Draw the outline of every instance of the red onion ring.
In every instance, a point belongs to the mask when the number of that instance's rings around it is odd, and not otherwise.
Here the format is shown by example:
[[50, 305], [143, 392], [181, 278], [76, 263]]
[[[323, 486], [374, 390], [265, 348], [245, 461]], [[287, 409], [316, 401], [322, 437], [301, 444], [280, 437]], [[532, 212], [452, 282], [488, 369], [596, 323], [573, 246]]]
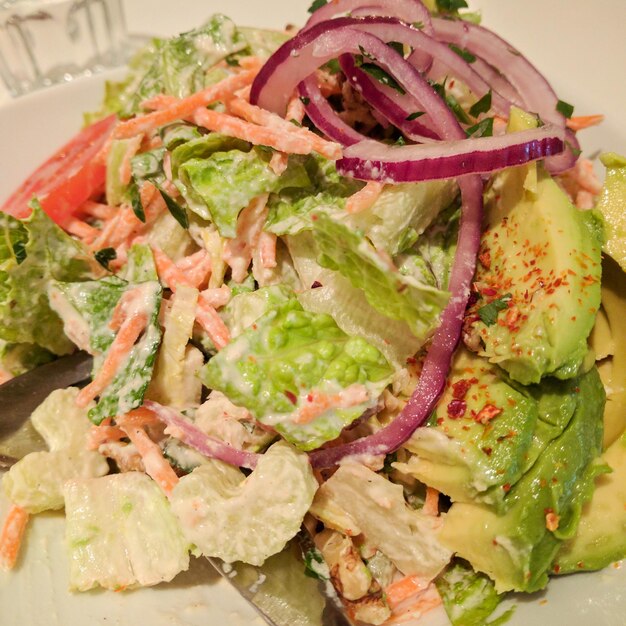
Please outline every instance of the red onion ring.
[[302, 99], [306, 102], [305, 109], [308, 116], [315, 126], [329, 138], [345, 146], [349, 146], [368, 139], [343, 121], [330, 105], [321, 93], [313, 74], [298, 84], [298, 91]]
[[544, 127], [494, 137], [472, 138], [442, 143], [423, 145], [390, 146], [371, 140], [360, 142], [345, 149], [342, 157], [337, 163], [337, 170], [343, 175], [365, 180], [373, 180], [386, 183], [414, 182], [457, 177], [469, 173], [485, 174], [563, 152], [565, 138], [564, 131], [553, 126]]
[[430, 12], [420, 0], [332, 0], [314, 12], [300, 32], [307, 30], [321, 22], [333, 19], [343, 14], [351, 13], [355, 15], [362, 15], [362, 11], [367, 10], [369, 15], [392, 17], [399, 19], [409, 24], [420, 23], [425, 32], [432, 35], [434, 31], [432, 24]]
[[[522, 99], [524, 107], [527, 111], [538, 114], [544, 122], [550, 122], [566, 130], [566, 119], [557, 109], [558, 97], [547, 80], [522, 54], [506, 41], [488, 29], [462, 20], [453, 20], [433, 18], [432, 22], [438, 39], [465, 49], [499, 70], [510, 84], [516, 89]], [[580, 146], [574, 133], [567, 129], [566, 148], [562, 155], [546, 160], [546, 166], [554, 174], [574, 166]]]
[[[424, 115], [419, 121], [408, 119], [410, 114], [418, 110], [419, 105], [409, 93], [399, 94], [391, 88], [374, 81], [362, 70], [357, 67], [352, 55], [344, 54], [339, 57], [340, 65], [349, 82], [365, 99], [369, 104], [389, 122], [398, 128], [408, 138], [419, 143], [426, 143], [434, 139], [439, 139], [438, 135], [432, 130], [432, 124], [428, 120], [428, 116]], [[336, 141], [342, 142], [336, 138], [332, 138]]]
[[251, 469], [255, 468], [259, 458], [258, 454], [237, 449], [204, 433], [180, 413], [171, 407], [167, 407], [153, 401], [146, 400], [143, 405], [155, 414], [157, 418], [171, 428], [170, 434], [200, 452], [203, 456], [220, 460], [235, 466]]
[[[363, 42], [354, 38], [342, 51], [337, 44], [343, 30], [348, 27], [374, 35], [384, 41], [397, 41], [410, 46], [422, 53], [435, 54], [439, 63], [443, 64], [479, 97], [490, 91], [491, 86], [462, 58], [447, 46], [431, 38], [423, 32], [393, 18], [371, 17], [367, 18], [341, 18], [319, 23], [310, 29], [300, 33], [280, 47], [262, 68], [252, 85], [250, 97], [251, 102], [281, 115], [285, 112], [289, 98], [299, 82], [312, 73], [320, 66], [344, 52], [360, 53]], [[511, 103], [497, 93], [492, 93], [492, 109], [502, 115], [507, 117]]]
[[380, 455], [391, 453], [402, 445], [418, 427], [422, 426], [431, 414], [444, 389], [452, 358], [460, 337], [464, 314], [469, 296], [480, 242], [482, 213], [482, 183], [479, 176], [470, 176], [459, 179], [463, 202], [457, 248], [449, 286], [452, 296], [441, 317], [441, 323], [434, 336], [426, 357], [418, 383], [410, 399], [401, 412], [391, 423], [374, 434], [343, 445], [316, 450], [310, 453], [311, 464], [316, 468], [331, 467], [347, 456]]

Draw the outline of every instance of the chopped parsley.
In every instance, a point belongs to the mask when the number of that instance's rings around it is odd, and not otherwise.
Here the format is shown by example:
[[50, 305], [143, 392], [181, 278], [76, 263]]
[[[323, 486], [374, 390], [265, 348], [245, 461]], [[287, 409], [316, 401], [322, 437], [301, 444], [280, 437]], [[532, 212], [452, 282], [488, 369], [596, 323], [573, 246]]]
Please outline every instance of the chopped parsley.
[[153, 181], [171, 214], [176, 220], [182, 228], [187, 229], [189, 228], [189, 219], [185, 209], [164, 190]]
[[508, 293], [503, 296], [494, 300], [478, 309], [477, 313], [483, 323], [488, 326], [491, 326], [496, 323], [499, 312], [508, 308], [508, 304], [512, 297], [512, 293]]
[[132, 209], [136, 217], [144, 224], [146, 220], [145, 212], [141, 200], [139, 189], [136, 180], [133, 180], [129, 186], [128, 190], [129, 196], [131, 203]]
[[306, 576], [320, 580], [327, 580], [327, 577], [323, 573], [326, 568], [326, 565], [320, 552], [316, 549], [309, 549], [304, 556], [304, 562], [305, 568], [304, 572]]
[[574, 106], [562, 100], [558, 100], [556, 107], [556, 110], [567, 118], [571, 118], [573, 114], [574, 110]]
[[493, 136], [493, 118], [485, 118], [478, 123], [466, 129], [466, 135], [469, 137], [489, 137]]
[[475, 103], [472, 106], [469, 110], [470, 115], [476, 118], [482, 113], [487, 113], [491, 109], [492, 99], [492, 92], [490, 89], [486, 94]]
[[300, 97], [301, 102], [306, 106], [310, 104], [310, 98], [306, 97]]
[[439, 83], [431, 82], [431, 85], [435, 91], [445, 102], [448, 107], [454, 114], [459, 121], [464, 124], [470, 124], [471, 120], [456, 98], [451, 94], [446, 92], [446, 82], [445, 79], [443, 83]]
[[438, 11], [446, 13], [455, 12], [459, 9], [468, 7], [466, 0], [436, 0], [436, 3]]
[[467, 50], [459, 47], [452, 43], [449, 43], [449, 48], [462, 58], [468, 63], [474, 63], [477, 57]]
[[374, 63], [357, 63], [361, 70], [363, 70], [382, 84], [387, 86], [395, 90], [402, 95], [406, 93], [402, 86], [386, 71]]
[[312, 14], [320, 8], [327, 4], [327, 0], [314, 0], [308, 9], [308, 12]]
[[115, 249], [111, 247], [107, 247], [97, 251], [94, 254], [96, 261], [103, 267], [108, 270], [109, 268], [109, 263], [117, 258], [117, 254]]
[[417, 111], [412, 113], [406, 117], [406, 121], [412, 121], [420, 117], [426, 113], [423, 111]]

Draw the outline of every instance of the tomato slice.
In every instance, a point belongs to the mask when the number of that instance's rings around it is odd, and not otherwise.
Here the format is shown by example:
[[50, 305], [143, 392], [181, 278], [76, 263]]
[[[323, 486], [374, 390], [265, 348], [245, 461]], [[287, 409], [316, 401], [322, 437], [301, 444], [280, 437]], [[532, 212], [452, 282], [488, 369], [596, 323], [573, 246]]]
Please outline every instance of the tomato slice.
[[28, 177], [22, 184], [8, 199], [1, 208], [2, 211], [19, 218], [27, 217], [31, 211], [28, 204], [35, 195], [41, 203], [43, 209], [59, 226], [65, 226], [76, 213], [78, 208], [96, 193], [102, 190], [105, 182], [106, 170], [105, 164], [96, 162], [94, 158], [106, 142], [116, 123], [116, 115], [111, 115], [85, 128], [55, 153]]

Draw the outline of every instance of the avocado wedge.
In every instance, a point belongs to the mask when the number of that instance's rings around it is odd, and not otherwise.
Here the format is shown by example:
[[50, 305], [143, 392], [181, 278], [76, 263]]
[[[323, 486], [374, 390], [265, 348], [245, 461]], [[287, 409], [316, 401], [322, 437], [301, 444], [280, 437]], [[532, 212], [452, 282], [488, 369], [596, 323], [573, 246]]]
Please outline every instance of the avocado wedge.
[[595, 475], [607, 471], [607, 467], [593, 462], [601, 451], [602, 439], [602, 422], [605, 394], [597, 369], [593, 369], [577, 379], [576, 410], [562, 434], [547, 445], [541, 455], [529, 470], [505, 496], [506, 514], [500, 515], [482, 504], [454, 503], [447, 514], [440, 536], [441, 543], [472, 564], [475, 570], [484, 572], [494, 580], [498, 593], [511, 590], [531, 592], [541, 589], [546, 585], [550, 568], [563, 541], [573, 538], [577, 528], [583, 504], [592, 496]]

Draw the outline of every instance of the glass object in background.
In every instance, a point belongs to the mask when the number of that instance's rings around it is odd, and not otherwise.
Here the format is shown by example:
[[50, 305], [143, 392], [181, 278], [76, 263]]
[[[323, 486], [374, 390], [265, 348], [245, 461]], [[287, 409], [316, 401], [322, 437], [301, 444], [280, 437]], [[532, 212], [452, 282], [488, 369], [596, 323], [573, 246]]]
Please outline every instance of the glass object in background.
[[51, 84], [68, 81], [78, 76], [86, 75], [123, 64], [126, 58], [127, 36], [124, 16], [120, 0], [0, 0], [0, 76], [11, 94], [17, 96]]

